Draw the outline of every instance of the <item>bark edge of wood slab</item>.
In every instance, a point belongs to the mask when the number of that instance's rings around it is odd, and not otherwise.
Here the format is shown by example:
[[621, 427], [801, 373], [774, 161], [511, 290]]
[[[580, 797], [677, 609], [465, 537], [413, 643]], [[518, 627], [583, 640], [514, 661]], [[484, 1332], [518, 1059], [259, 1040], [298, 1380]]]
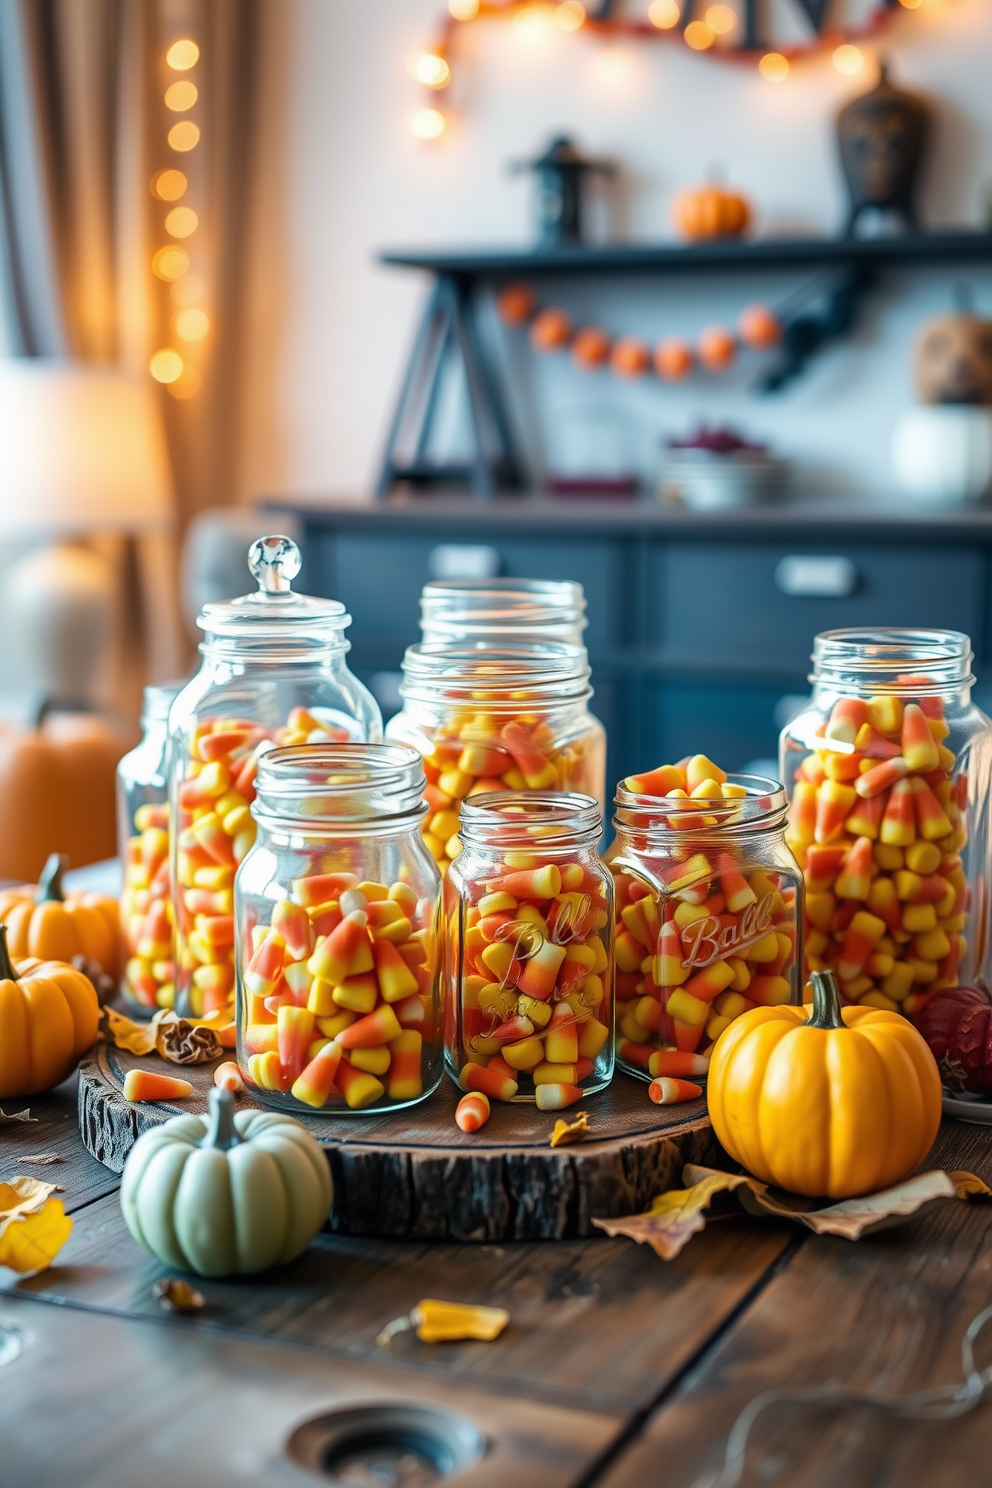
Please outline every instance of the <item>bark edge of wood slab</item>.
[[[430, 1100], [401, 1112], [348, 1117], [317, 1115], [300, 1118], [327, 1153], [336, 1192], [328, 1227], [336, 1233], [413, 1239], [486, 1242], [599, 1236], [591, 1219], [641, 1213], [661, 1191], [679, 1183], [685, 1162], [711, 1164], [720, 1154], [702, 1099], [682, 1106], [658, 1107], [649, 1102], [646, 1084], [619, 1073], [609, 1089], [572, 1109], [589, 1111], [594, 1135], [583, 1142], [553, 1149], [547, 1144], [557, 1116], [526, 1105], [494, 1106], [491, 1119], [479, 1134], [460, 1133], [453, 1120], [459, 1093], [447, 1076]], [[130, 1104], [121, 1091], [128, 1070], [148, 1062], [102, 1043], [81, 1061], [78, 1088], [79, 1129], [85, 1147], [113, 1172], [120, 1172], [137, 1136], [181, 1112], [204, 1112], [215, 1065], [184, 1066], [180, 1073], [194, 1084], [195, 1095], [186, 1101]], [[239, 1110], [258, 1104], [246, 1093], [237, 1096]]]

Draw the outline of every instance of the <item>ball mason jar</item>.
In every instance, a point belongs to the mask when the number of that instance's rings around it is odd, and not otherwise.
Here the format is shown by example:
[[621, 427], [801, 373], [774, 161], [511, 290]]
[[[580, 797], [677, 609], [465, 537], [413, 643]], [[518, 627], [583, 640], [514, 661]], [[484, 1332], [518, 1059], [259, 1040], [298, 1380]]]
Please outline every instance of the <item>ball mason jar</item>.
[[300, 570], [300, 550], [287, 538], [275, 536], [259, 539], [249, 550], [248, 563], [259, 590], [235, 600], [206, 604], [197, 622], [204, 632], [201, 669], [177, 696], [170, 713], [170, 808], [174, 828], [172, 848], [176, 934], [176, 1006], [182, 1012], [196, 1015], [233, 1007], [235, 970], [232, 890], [235, 871], [255, 840], [255, 823], [250, 812], [259, 757], [271, 748], [311, 742], [381, 740], [381, 716], [372, 696], [346, 667], [348, 614], [340, 603], [293, 593], [290, 582]]
[[445, 946], [445, 1046], [448, 1071], [463, 1091], [480, 1091], [495, 1100], [536, 1103], [540, 1109], [559, 1110], [606, 1087], [613, 1075], [613, 896], [611, 875], [597, 855], [603, 820], [598, 803], [588, 796], [570, 792], [495, 792], [468, 799], [462, 806], [462, 850], [446, 878], [444, 904]]
[[275, 749], [261, 757], [251, 811], [258, 828], [256, 842], [238, 868], [234, 889], [237, 954], [237, 1055], [247, 1086], [263, 1102], [297, 1114], [324, 1110], [342, 1114], [402, 1108], [426, 1098], [438, 1085], [443, 1069], [438, 926], [442, 880], [419, 832], [424, 813], [422, 760], [414, 750], [395, 745], [329, 744]]
[[423, 642], [460, 645], [482, 642], [498, 645], [522, 640], [562, 642], [581, 645], [587, 621], [585, 617], [586, 602], [582, 586], [578, 582], [506, 578], [435, 580], [424, 585], [421, 598], [421, 630]]
[[444, 873], [460, 849], [458, 830], [459, 811], [465, 800], [494, 791], [553, 790], [589, 794], [602, 806], [605, 788], [605, 729], [588, 711], [590, 670], [584, 647], [561, 643], [522, 643], [497, 647], [417, 645], [408, 648], [403, 661], [402, 710], [387, 723], [386, 737], [415, 747], [424, 756], [429, 812], [424, 824], [425, 841]]
[[122, 868], [121, 927], [126, 949], [126, 962], [120, 992], [133, 1011], [149, 1016], [160, 1009], [173, 1007], [175, 984], [172, 897], [171, 893], [167, 750], [169, 708], [183, 684], [176, 682], [144, 688], [141, 721], [142, 737], [138, 745], [119, 761], [116, 780], [118, 840]]
[[697, 1079], [705, 1075], [709, 1052], [722, 1030], [749, 1008], [799, 1001], [798, 933], [802, 910], [802, 874], [786, 840], [786, 794], [777, 782], [747, 775], [729, 775], [728, 783], [744, 792], [734, 799], [651, 797], [618, 789], [615, 801], [615, 840], [606, 856], [615, 880], [616, 921], [615, 964], [618, 1063], [629, 1073], [647, 1079], [668, 1075]]
[[784, 729], [780, 743], [781, 774], [791, 800], [788, 839], [806, 875], [805, 978], [815, 969], [835, 971], [843, 1000], [914, 1015], [936, 990], [989, 977], [990, 855], [989, 792], [992, 781], [992, 723], [971, 701], [971, 643], [963, 633], [937, 630], [832, 630], [815, 637], [811, 701]]

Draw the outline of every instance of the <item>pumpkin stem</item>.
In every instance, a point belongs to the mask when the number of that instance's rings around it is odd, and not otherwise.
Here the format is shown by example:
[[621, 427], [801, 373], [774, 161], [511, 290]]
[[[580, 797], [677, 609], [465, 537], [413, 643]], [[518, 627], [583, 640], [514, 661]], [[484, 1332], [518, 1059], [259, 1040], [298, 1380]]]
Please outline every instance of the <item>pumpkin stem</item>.
[[806, 1027], [825, 1029], [836, 1029], [845, 1027], [841, 1011], [842, 1005], [836, 977], [832, 971], [812, 971], [811, 978], [813, 993], [813, 1011], [807, 1022]]
[[7, 944], [7, 926], [0, 922], [0, 980], [17, 982], [18, 978], [12, 962]]
[[53, 852], [48, 858], [38, 882], [35, 898], [37, 903], [64, 902], [64, 889], [61, 877], [68, 867], [69, 858]]
[[208, 1102], [210, 1123], [206, 1136], [200, 1144], [203, 1147], [213, 1147], [225, 1152], [241, 1141], [234, 1128], [235, 1101], [233, 1094], [229, 1091], [214, 1087], [209, 1091]]

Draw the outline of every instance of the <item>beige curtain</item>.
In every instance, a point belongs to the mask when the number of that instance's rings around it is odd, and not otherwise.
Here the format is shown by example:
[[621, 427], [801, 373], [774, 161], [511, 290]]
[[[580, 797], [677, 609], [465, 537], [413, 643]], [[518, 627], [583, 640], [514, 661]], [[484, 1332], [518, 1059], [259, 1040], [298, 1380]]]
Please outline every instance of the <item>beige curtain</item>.
[[[0, 0], [0, 235], [18, 351], [25, 355], [68, 355], [145, 370], [155, 350], [176, 349], [186, 366], [181, 378], [162, 392], [177, 491], [179, 528], [199, 509], [232, 499], [240, 395], [240, 309], [248, 212], [258, 0]], [[140, 543], [125, 632], [133, 633], [135, 593], [145, 594], [144, 671], [161, 675], [181, 664], [174, 558], [167, 542]], [[158, 278], [151, 268], [156, 250], [179, 242], [190, 262], [179, 280]], [[163, 202], [149, 188], [154, 176], [166, 169], [181, 170], [189, 183], [181, 198]], [[183, 341], [176, 318], [189, 307], [204, 311], [209, 328], [201, 340]], [[194, 41], [200, 54], [193, 67], [177, 69], [166, 62], [170, 46], [180, 38]], [[174, 205], [193, 208], [196, 230], [178, 240], [165, 220]], [[168, 108], [165, 93], [176, 82], [192, 82], [198, 94], [192, 108]], [[193, 149], [173, 149], [169, 132], [177, 123], [195, 123], [200, 135]]]

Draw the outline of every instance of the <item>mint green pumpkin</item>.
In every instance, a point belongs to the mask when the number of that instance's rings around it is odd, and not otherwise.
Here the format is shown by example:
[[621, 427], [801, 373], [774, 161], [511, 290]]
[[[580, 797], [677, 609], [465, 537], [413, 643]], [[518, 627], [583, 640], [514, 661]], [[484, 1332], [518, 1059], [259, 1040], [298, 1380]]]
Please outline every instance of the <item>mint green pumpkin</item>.
[[210, 1091], [208, 1115], [180, 1115], [138, 1138], [126, 1162], [121, 1187], [121, 1208], [128, 1228], [135, 1239], [165, 1263], [209, 1277], [256, 1273], [293, 1259], [310, 1244], [326, 1220], [334, 1194], [326, 1156], [301, 1123], [283, 1115], [252, 1110], [236, 1114], [233, 1094], [216, 1088]]

